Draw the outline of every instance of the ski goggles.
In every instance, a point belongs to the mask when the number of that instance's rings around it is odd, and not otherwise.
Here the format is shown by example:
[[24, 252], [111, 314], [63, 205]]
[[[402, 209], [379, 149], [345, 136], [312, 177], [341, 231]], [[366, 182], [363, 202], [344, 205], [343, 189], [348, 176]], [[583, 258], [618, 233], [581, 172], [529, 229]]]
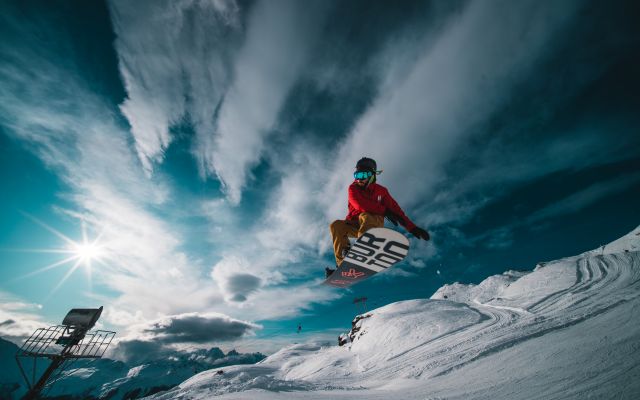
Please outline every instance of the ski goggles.
[[366, 180], [372, 177], [375, 174], [371, 171], [358, 171], [354, 172], [354, 178], [357, 180]]

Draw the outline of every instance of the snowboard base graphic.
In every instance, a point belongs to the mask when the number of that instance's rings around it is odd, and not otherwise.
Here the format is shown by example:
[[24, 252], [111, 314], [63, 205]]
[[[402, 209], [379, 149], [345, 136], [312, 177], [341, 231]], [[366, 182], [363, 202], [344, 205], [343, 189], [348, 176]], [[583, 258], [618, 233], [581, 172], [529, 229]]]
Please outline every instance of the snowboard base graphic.
[[335, 272], [324, 281], [324, 284], [336, 287], [347, 287], [385, 270], [391, 267], [404, 259], [408, 253], [409, 249], [409, 241], [405, 236], [398, 232], [387, 228], [372, 228], [366, 232], [354, 242], [341, 265], [337, 268]]

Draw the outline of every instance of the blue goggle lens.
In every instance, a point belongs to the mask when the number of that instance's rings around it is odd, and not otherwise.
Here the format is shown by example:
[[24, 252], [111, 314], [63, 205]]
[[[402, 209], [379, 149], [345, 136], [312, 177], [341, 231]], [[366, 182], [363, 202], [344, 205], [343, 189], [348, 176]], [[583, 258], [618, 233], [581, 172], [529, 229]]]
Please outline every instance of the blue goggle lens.
[[357, 180], [365, 180], [370, 178], [374, 174], [370, 171], [358, 171], [354, 172], [354, 178]]

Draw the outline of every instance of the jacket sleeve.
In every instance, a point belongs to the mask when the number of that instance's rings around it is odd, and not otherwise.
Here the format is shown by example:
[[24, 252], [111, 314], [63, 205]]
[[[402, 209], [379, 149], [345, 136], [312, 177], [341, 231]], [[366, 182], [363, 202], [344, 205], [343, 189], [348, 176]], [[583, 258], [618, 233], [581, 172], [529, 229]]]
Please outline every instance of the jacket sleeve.
[[373, 200], [367, 198], [362, 192], [362, 191], [353, 185], [350, 185], [348, 191], [349, 203], [357, 210], [361, 212], [367, 212], [378, 215], [384, 215], [386, 209], [385, 205], [377, 202]]
[[384, 206], [395, 214], [401, 217], [402, 221], [401, 222], [404, 227], [409, 231], [412, 231], [416, 226], [405, 214], [404, 212], [395, 200], [387, 190], [384, 199]]

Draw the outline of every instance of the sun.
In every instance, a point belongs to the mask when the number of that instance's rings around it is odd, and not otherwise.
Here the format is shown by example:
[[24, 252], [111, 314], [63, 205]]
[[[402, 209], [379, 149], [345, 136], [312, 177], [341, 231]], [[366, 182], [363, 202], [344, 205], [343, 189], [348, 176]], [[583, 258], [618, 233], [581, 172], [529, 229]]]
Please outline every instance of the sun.
[[86, 242], [82, 243], [74, 243], [74, 251], [79, 261], [86, 264], [90, 264], [92, 260], [96, 260], [100, 258], [103, 254], [102, 248], [99, 244], [95, 243], [89, 243]]
[[58, 267], [68, 266], [68, 270], [52, 291], [50, 295], [57, 291], [76, 270], [82, 266], [85, 271], [90, 289], [92, 285], [92, 277], [93, 261], [105, 265], [105, 261], [110, 258], [107, 249], [107, 245], [102, 238], [104, 231], [92, 240], [89, 240], [85, 221], [82, 221], [82, 238], [77, 241], [70, 238], [36, 218], [27, 214], [24, 215], [42, 226], [66, 242], [66, 246], [60, 248], [46, 249], [40, 249], [24, 250], [28, 252], [39, 252], [59, 254], [64, 255], [64, 258], [29, 273], [16, 279], [20, 279], [30, 277]]

